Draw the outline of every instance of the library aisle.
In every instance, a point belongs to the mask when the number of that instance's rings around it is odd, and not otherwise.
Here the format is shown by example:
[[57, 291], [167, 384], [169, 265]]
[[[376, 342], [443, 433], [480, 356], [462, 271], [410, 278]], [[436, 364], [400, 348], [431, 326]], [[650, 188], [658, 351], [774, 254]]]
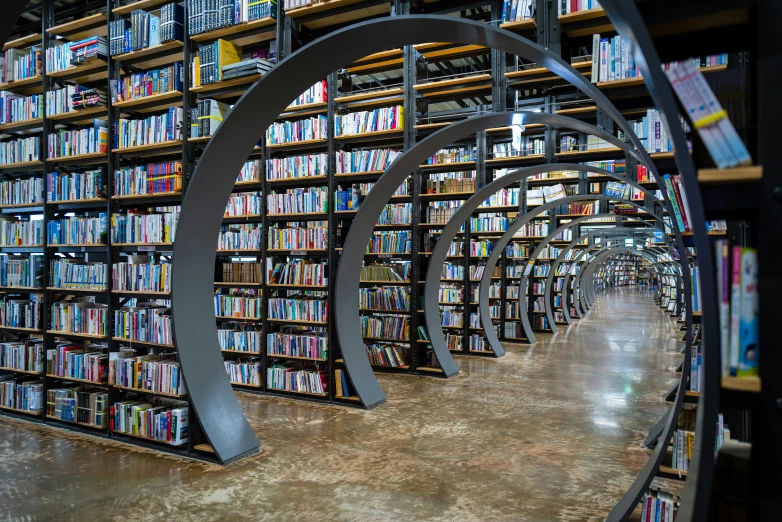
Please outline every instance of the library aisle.
[[[195, 520], [469, 521], [510, 520], [603, 520], [640, 472], [649, 455], [640, 445], [650, 426], [667, 410], [660, 397], [677, 379], [672, 369], [681, 359], [675, 320], [655, 305], [651, 291], [640, 288], [622, 287], [602, 292], [588, 317], [556, 335], [542, 334], [537, 345], [504, 344], [509, 355], [499, 359], [456, 357], [462, 372], [457, 378], [442, 380], [406, 375], [378, 375], [389, 399], [384, 407], [369, 411], [238, 393], [244, 412], [264, 444], [260, 454], [225, 468], [10, 419], [0, 425], [0, 511], [10, 520], [62, 520], [61, 511], [67, 505], [69, 520]], [[676, 491], [677, 485], [665, 484], [667, 491]]]

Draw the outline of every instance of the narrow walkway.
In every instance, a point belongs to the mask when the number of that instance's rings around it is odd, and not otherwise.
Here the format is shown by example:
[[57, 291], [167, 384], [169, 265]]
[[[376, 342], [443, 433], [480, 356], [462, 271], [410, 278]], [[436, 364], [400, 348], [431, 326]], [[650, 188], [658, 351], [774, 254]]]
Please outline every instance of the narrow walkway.
[[0, 417], [0, 512], [2, 520], [198, 521], [209, 520], [256, 521], [479, 521], [602, 520], [643, 467], [648, 455], [640, 446], [646, 431], [666, 410], [661, 395], [676, 379], [670, 369], [679, 362], [676, 323], [654, 305], [650, 292], [636, 289], [618, 289], [601, 296], [588, 318], [556, 335], [542, 335], [536, 346], [507, 345], [509, 355], [499, 360], [458, 357], [463, 374], [450, 380], [381, 374], [381, 383], [390, 398], [386, 405], [368, 412], [239, 394], [243, 408], [264, 445], [261, 455], [226, 468], [192, 462]]

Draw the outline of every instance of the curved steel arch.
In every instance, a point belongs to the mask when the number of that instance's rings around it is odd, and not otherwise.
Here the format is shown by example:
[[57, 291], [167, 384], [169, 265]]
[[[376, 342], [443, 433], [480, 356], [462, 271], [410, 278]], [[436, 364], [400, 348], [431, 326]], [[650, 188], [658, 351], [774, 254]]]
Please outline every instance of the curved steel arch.
[[600, 270], [605, 269], [606, 263], [608, 263], [614, 256], [622, 253], [634, 255], [640, 255], [638, 250], [623, 245], [621, 246], [612, 246], [607, 248], [606, 254], [610, 254], [603, 257], [593, 266], [591, 266], [589, 274], [586, 278], [585, 285], [587, 295], [588, 294], [589, 306], [590, 310], [593, 307], [598, 294], [598, 290], [595, 286], [596, 273]]
[[[491, 324], [488, 293], [491, 282], [491, 274], [505, 246], [512, 238], [515, 233], [523, 226], [527, 224], [542, 212], [562, 204], [579, 201], [595, 199], [594, 195], [580, 195], [576, 196], [570, 196], [546, 203], [535, 208], [509, 225], [507, 230], [500, 239], [496, 241], [492, 253], [486, 261], [483, 274], [480, 282], [479, 297], [479, 307], [484, 333], [490, 345], [499, 345], [499, 340]], [[519, 318], [529, 343], [536, 343], [536, 338], [529, 322], [529, 314], [522, 313]], [[529, 261], [520, 281], [519, 299], [521, 303], [521, 290], [528, 280], [529, 272], [533, 269]], [[641, 209], [643, 208], [636, 202], [615, 198], [606, 198], [621, 201]], [[432, 309], [427, 299], [425, 303], [425, 311], [428, 316]], [[618, 177], [618, 174], [610, 173], [612, 177]]]
[[[620, 113], [599, 90], [568, 64], [541, 47], [505, 30], [477, 22], [442, 16], [415, 15], [372, 20], [336, 31], [303, 47], [283, 60], [248, 89], [231, 110], [208, 143], [195, 170], [184, 198], [179, 220], [172, 265], [172, 309], [174, 334], [184, 375], [189, 384], [194, 412], [219, 460], [226, 462], [255, 450], [260, 444], [237, 402], [224, 370], [217, 346], [217, 332], [212, 304], [212, 257], [227, 200], [233, 188], [236, 174], [267, 128], [290, 103], [290, 93], [302, 92], [322, 77], [370, 53], [435, 40], [482, 45], [522, 56], [538, 63], [567, 80], [591, 97], [628, 135], [638, 150], [642, 145]], [[355, 333], [359, 326], [357, 303], [358, 279], [346, 278], [346, 274], [357, 275], [355, 260], [365, 249], [377, 219], [361, 219], [381, 212], [362, 205], [352, 227], [354, 242], [344, 248], [337, 275], [335, 317], [338, 332]], [[344, 362], [358, 396], [365, 407], [372, 407], [386, 400], [364, 352], [363, 342], [339, 337], [349, 343], [341, 347]], [[382, 175], [372, 192], [396, 190], [397, 186], [385, 188]], [[640, 150], [644, 163], [653, 168], [645, 151]], [[444, 370], [448, 376], [456, 371], [451, 358], [451, 366]]]

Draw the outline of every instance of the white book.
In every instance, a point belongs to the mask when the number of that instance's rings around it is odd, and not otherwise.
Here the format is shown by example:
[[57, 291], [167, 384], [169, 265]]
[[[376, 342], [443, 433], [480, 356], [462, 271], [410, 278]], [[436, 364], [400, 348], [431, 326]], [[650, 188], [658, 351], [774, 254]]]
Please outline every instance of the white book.
[[599, 81], [606, 81], [609, 79], [608, 68], [608, 50], [609, 42], [607, 38], [600, 38], [600, 76]]

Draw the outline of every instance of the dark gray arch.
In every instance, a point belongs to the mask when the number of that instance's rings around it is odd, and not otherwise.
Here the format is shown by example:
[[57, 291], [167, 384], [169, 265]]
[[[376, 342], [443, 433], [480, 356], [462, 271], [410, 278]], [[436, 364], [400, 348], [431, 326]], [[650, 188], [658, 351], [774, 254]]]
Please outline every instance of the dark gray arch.
[[590, 310], [594, 305], [597, 295], [594, 283], [595, 273], [604, 266], [606, 262], [619, 253], [626, 253], [637, 254], [638, 251], [625, 246], [613, 246], [606, 247], [605, 251], [597, 255], [594, 263], [589, 266], [587, 271], [582, 279], [583, 281], [582, 286], [585, 290], [587, 306]]
[[[487, 326], [487, 322], [491, 327], [491, 319], [489, 315], [489, 301], [488, 294], [491, 281], [491, 274], [505, 246], [517, 231], [541, 213], [558, 205], [579, 201], [596, 199], [594, 195], [584, 195], [567, 197], [543, 204], [514, 221], [500, 239], [496, 242], [492, 253], [486, 261], [483, 274], [480, 282], [479, 297], [479, 307], [484, 333], [490, 345], [500, 345], [499, 340], [493, 328]], [[530, 324], [528, 314], [522, 313], [520, 317], [520, 322], [530, 344], [536, 342], [536, 338]], [[523, 287], [526, 296], [526, 286], [533, 263], [528, 263], [520, 281], [519, 301], [522, 299], [521, 292]], [[616, 198], [608, 198], [635, 206], [640, 209], [645, 208], [635, 202]], [[604, 171], [600, 173], [615, 178], [620, 178], [617, 174]], [[431, 310], [428, 299], [425, 303], [427, 315]], [[645, 192], [645, 197], [653, 197], [644, 189], [640, 189]], [[594, 173], [597, 170], [589, 170]]]

